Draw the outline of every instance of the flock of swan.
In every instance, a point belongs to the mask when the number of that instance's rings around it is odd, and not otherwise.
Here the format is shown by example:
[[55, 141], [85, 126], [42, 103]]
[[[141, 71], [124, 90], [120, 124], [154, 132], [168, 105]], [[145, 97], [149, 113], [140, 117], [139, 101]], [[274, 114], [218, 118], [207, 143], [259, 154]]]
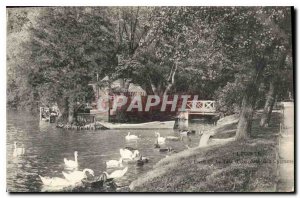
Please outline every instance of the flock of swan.
[[[44, 186], [49, 187], [60, 187], [60, 189], [67, 187], [74, 187], [82, 184], [82, 181], [85, 179], [96, 178], [93, 170], [86, 168], [82, 170], [78, 170], [79, 165], [78, 160], [78, 153], [76, 150], [74, 153], [74, 161], [66, 158], [63, 159], [64, 165], [67, 171], [62, 171], [63, 177], [51, 177], [38, 175], [42, 182]], [[120, 159], [106, 161], [106, 169], [117, 169], [110, 173], [110, 174], [104, 171], [101, 176], [97, 177], [99, 179], [104, 181], [111, 179], [111, 180], [123, 177], [128, 170], [128, 166], [124, 168], [123, 161], [127, 162], [131, 161], [135, 162], [137, 166], [142, 166], [149, 161], [149, 158], [142, 156], [138, 150], [134, 148], [130, 147], [126, 147], [119, 150], [120, 154]], [[162, 137], [159, 132], [155, 132], [156, 139], [156, 143], [154, 144], [154, 148], [158, 148], [160, 152], [172, 151], [174, 149], [168, 148], [161, 148], [161, 145], [165, 144], [166, 140], [176, 141], [181, 139], [181, 137], [171, 136]], [[17, 147], [17, 142], [14, 142], [14, 148], [13, 157], [24, 155], [26, 149]], [[126, 137], [124, 138], [128, 141], [135, 140], [135, 141], [140, 140], [138, 136], [130, 134], [130, 131]], [[188, 135], [188, 131], [182, 131], [180, 135]]]
[[[51, 177], [43, 176], [39, 175], [40, 178], [44, 186], [51, 187], [61, 187], [61, 188], [81, 185], [82, 180], [90, 178], [95, 176], [94, 171], [90, 169], [86, 168], [81, 171], [77, 169], [79, 168], [78, 160], [78, 153], [76, 150], [74, 153], [74, 161], [66, 158], [63, 159], [66, 169], [72, 171], [68, 172], [62, 171], [64, 178], [60, 177]], [[138, 150], [134, 150], [130, 146], [120, 150], [120, 160], [110, 160], [106, 162], [107, 169], [120, 168], [124, 167], [123, 165], [123, 161], [131, 161], [135, 160], [137, 163], [137, 165], [142, 165], [147, 162], [148, 162], [148, 158], [141, 156]], [[128, 167], [123, 168], [125, 169], [115, 170], [109, 174], [109, 173], [105, 171], [101, 174], [105, 175], [98, 178], [106, 178], [103, 180], [110, 179], [115, 179], [120, 178], [124, 176], [128, 170]], [[127, 140], [137, 140], [138, 137], [129, 133], [125, 138]]]
[[[43, 176], [39, 175], [40, 178], [44, 186], [49, 187], [60, 187], [61, 189], [67, 187], [72, 187], [79, 186], [83, 183], [82, 182], [84, 179], [93, 178], [95, 177], [94, 171], [91, 169], [86, 168], [82, 170], [83, 171], [78, 170], [79, 165], [78, 162], [78, 153], [76, 150], [74, 153], [74, 160], [71, 160], [64, 158], [64, 164], [66, 168], [69, 172], [62, 171], [62, 176], [63, 174], [64, 178], [58, 177], [51, 177]], [[101, 178], [105, 183], [105, 180], [110, 179], [114, 179], [119, 178], [124, 176], [128, 169], [128, 167], [123, 168], [125, 169], [120, 170], [116, 170], [113, 172], [109, 174], [105, 171], [101, 174], [105, 175], [97, 178]], [[111, 162], [106, 162], [109, 164], [108, 167], [119, 167], [117, 163]]]

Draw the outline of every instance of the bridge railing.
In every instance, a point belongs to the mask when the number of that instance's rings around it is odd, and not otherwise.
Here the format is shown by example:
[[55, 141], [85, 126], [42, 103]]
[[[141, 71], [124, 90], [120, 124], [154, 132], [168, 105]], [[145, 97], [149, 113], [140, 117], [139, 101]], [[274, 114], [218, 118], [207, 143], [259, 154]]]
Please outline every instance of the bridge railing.
[[215, 113], [216, 111], [215, 105], [215, 101], [209, 100], [200, 100], [196, 101], [188, 101], [187, 104], [187, 110], [191, 112], [198, 112], [211, 113]]

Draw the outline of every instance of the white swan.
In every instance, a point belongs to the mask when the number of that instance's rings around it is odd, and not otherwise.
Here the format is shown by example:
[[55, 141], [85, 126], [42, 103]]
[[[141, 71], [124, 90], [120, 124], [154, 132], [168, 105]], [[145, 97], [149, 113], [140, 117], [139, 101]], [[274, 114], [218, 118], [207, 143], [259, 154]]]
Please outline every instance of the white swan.
[[139, 155], [139, 151], [137, 150], [136, 150], [133, 152], [127, 149], [120, 149], [120, 152], [121, 158], [125, 159], [129, 159], [132, 160]]
[[82, 179], [87, 178], [86, 172], [87, 174], [87, 172], [93, 176], [94, 176], [94, 171], [90, 169], [85, 169], [82, 171], [76, 171], [69, 173], [67, 173], [63, 171], [62, 173], [66, 179], [70, 182], [74, 183], [81, 182]]
[[128, 167], [126, 167], [122, 170], [117, 170], [113, 172], [110, 174], [106, 173], [108, 172], [103, 172], [107, 177], [108, 179], [113, 178], [113, 179], [123, 177], [127, 171], [128, 169]]
[[74, 185], [74, 183], [62, 178], [56, 177], [51, 178], [49, 177], [43, 177], [39, 175], [40, 178], [42, 182], [45, 186], [58, 187], [65, 187], [69, 186]]
[[157, 140], [158, 144], [164, 144], [166, 139], [167, 138], [161, 137], [159, 132], [155, 132], [156, 136], [157, 136]]
[[13, 157], [17, 157], [18, 156], [26, 154], [25, 153], [25, 149], [23, 148], [19, 148], [17, 147], [17, 143], [15, 140], [14, 144], [14, 148]]
[[70, 168], [77, 168], [78, 166], [78, 152], [76, 151], [75, 150], [74, 155], [75, 161], [66, 159], [67, 158], [64, 158], [64, 162], [67, 167]]
[[108, 168], [119, 167], [123, 167], [122, 161], [123, 161], [122, 157], [118, 160], [110, 160], [106, 162], [107, 169]]
[[139, 139], [139, 137], [135, 135], [130, 135], [130, 132], [128, 132], [128, 135], [124, 138], [127, 140], [135, 140]]

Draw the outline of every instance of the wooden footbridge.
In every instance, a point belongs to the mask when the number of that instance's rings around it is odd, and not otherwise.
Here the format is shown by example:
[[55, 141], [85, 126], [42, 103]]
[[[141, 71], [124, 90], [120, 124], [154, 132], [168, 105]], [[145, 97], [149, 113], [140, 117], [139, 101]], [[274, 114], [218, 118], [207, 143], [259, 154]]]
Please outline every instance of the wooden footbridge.
[[189, 101], [187, 102], [186, 111], [184, 112], [179, 113], [178, 118], [183, 119], [188, 119], [189, 117], [189, 115], [203, 115], [216, 116], [220, 114], [216, 111], [215, 102], [216, 101], [208, 100], [198, 100], [196, 101]]

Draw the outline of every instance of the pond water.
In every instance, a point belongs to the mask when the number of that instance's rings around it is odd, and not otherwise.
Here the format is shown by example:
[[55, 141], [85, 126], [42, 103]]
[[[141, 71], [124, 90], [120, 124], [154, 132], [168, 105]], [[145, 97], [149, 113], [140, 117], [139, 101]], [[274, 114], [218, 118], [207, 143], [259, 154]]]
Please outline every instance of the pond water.
[[[141, 174], [149, 170], [161, 159], [171, 154], [169, 153], [162, 153], [154, 148], [155, 139], [155, 130], [99, 130], [95, 131], [81, 130], [81, 131], [56, 128], [55, 124], [51, 124], [44, 122], [39, 122], [39, 117], [27, 113], [13, 112], [7, 112], [7, 139], [6, 143], [7, 149], [7, 190], [10, 192], [37, 192], [51, 190], [44, 187], [38, 175], [53, 177], [63, 177], [62, 173], [65, 169], [63, 158], [74, 160], [74, 151], [78, 151], [79, 170], [86, 168], [94, 169], [95, 175], [99, 175], [104, 171], [110, 172], [114, 170], [106, 170], [106, 166], [105, 162], [113, 159], [117, 160], [120, 158], [119, 149], [128, 146], [137, 148], [142, 155], [151, 159], [144, 166], [140, 167], [133, 163], [124, 163], [124, 167], [128, 166], [128, 171], [124, 176], [115, 182], [122, 187], [128, 185]], [[166, 141], [165, 147], [170, 147], [177, 151], [187, 149], [186, 145], [193, 147], [198, 146], [200, 137], [197, 133], [188, 138], [186, 137], [179, 141]], [[189, 128], [199, 130], [206, 130], [211, 127], [207, 120], [199, 120], [189, 123]], [[19, 147], [25, 147], [25, 155], [13, 158], [14, 143], [16, 140]], [[178, 130], [160, 130], [161, 137], [169, 135], [175, 136], [179, 136]], [[133, 134], [140, 136], [139, 141], [126, 141], [125, 137], [129, 131]]]

